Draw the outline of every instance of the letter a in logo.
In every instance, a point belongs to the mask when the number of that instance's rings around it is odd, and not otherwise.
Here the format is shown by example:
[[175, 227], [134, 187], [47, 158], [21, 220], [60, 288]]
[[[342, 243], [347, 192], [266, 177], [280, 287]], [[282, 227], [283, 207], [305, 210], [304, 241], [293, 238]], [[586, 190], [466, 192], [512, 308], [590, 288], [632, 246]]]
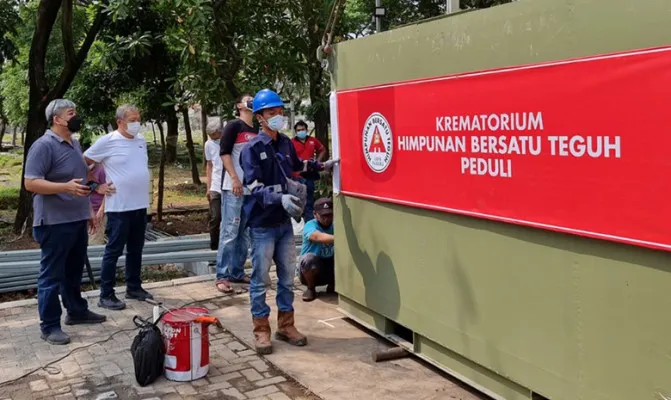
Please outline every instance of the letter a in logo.
[[384, 144], [382, 140], [379, 128], [380, 128], [379, 125], [375, 125], [373, 136], [370, 146], [368, 151], [372, 153], [386, 153], [385, 145]]

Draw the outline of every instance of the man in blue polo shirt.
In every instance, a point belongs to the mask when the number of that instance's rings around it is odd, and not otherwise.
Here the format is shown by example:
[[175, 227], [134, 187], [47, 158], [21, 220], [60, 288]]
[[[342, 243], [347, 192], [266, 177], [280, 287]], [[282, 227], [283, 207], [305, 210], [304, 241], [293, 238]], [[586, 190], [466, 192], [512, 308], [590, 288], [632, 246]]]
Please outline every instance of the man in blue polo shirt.
[[82, 119], [77, 115], [75, 104], [69, 100], [55, 99], [46, 107], [46, 118], [51, 128], [30, 147], [25, 163], [25, 189], [33, 193], [33, 236], [40, 245], [41, 252], [40, 271], [38, 279], [38, 309], [40, 317], [41, 338], [51, 344], [62, 345], [70, 342], [69, 336], [62, 331], [60, 322], [61, 312], [59, 293], [67, 310], [66, 325], [100, 323], [106, 320], [105, 316], [91, 312], [86, 301], [80, 294], [83, 267], [86, 261], [88, 241], [87, 221], [93, 231], [96, 227], [89, 196], [91, 191], [87, 184], [88, 170], [78, 141], [71, 136], [82, 127]]
[[306, 223], [303, 229], [301, 254], [299, 263], [301, 283], [307, 286], [302, 298], [306, 302], [312, 301], [317, 297], [316, 286], [327, 286], [326, 293], [333, 293], [335, 289], [334, 262], [334, 246], [333, 207], [332, 201], [327, 198], [321, 198], [314, 203], [314, 218]]
[[252, 103], [253, 112], [261, 126], [261, 132], [244, 147], [241, 154], [241, 162], [244, 173], [244, 184], [252, 193], [244, 199], [243, 210], [247, 215], [252, 243], [252, 273], [250, 287], [251, 309], [254, 327], [255, 347], [259, 354], [268, 354], [272, 352], [269, 319], [270, 309], [266, 302], [266, 288], [265, 278], [274, 260], [278, 279], [277, 292], [278, 320], [275, 338], [297, 346], [307, 345], [307, 338], [294, 327], [293, 285], [296, 257], [294, 235], [290, 217], [301, 218], [304, 204], [295, 194], [299, 185], [305, 190], [304, 186], [290, 179], [294, 171], [319, 170], [332, 167], [333, 161], [325, 163], [301, 160], [297, 155], [291, 140], [281, 132], [285, 124], [283, 113], [284, 104], [278, 94], [268, 89], [263, 89], [256, 94]]

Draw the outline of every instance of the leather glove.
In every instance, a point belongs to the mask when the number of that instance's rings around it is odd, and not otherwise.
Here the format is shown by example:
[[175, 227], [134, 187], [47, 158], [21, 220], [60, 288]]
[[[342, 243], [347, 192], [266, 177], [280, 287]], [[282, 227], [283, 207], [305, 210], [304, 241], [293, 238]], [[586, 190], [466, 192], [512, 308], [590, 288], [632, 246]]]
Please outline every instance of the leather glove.
[[324, 170], [329, 171], [331, 171], [336, 164], [339, 164], [340, 160], [338, 159], [331, 159], [333, 160], [329, 160], [324, 163]]
[[295, 180], [291, 179], [287, 179], [286, 184], [286, 193], [295, 196], [299, 199], [298, 206], [303, 210], [307, 202], [307, 186]]
[[303, 210], [300, 203], [300, 199], [298, 197], [288, 194], [283, 194], [281, 200], [283, 208], [287, 211], [288, 214], [295, 218], [298, 216], [302, 216]]

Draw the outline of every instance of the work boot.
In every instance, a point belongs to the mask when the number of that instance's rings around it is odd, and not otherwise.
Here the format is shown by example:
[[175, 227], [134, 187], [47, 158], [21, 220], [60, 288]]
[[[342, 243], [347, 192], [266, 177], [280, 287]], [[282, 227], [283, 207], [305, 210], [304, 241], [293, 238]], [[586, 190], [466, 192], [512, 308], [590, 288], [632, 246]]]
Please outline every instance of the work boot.
[[294, 325], [294, 312], [286, 312], [278, 311], [278, 327], [275, 335], [276, 339], [284, 341], [296, 346], [305, 346], [307, 343], [307, 338], [296, 329]]
[[271, 331], [268, 316], [264, 317], [253, 317], [253, 324], [254, 342], [255, 348], [258, 354], [264, 355], [272, 353], [272, 346], [270, 337]]

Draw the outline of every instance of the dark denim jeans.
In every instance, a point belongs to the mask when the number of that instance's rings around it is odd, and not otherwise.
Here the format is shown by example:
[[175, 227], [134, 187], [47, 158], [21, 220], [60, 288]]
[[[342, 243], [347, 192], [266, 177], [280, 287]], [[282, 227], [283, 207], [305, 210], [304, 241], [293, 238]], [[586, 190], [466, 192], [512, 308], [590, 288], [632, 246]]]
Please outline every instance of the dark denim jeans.
[[101, 269], [101, 298], [105, 298], [114, 294], [117, 261], [122, 254], [125, 245], [126, 251], [125, 273], [127, 290], [136, 290], [141, 288], [141, 265], [147, 219], [146, 209], [121, 212], [107, 212], [107, 225], [106, 229], [108, 240], [103, 257]]
[[269, 272], [272, 262], [275, 262], [278, 281], [277, 286], [276, 303], [280, 312], [294, 312], [293, 304], [294, 296], [293, 288], [296, 260], [296, 252], [293, 228], [291, 223], [286, 223], [277, 227], [267, 228], [250, 228], [252, 243], [252, 273], [250, 287], [250, 296], [251, 310], [253, 317], [267, 317], [270, 313], [270, 308], [266, 302], [266, 294], [268, 287], [265, 279]]
[[59, 300], [59, 291], [68, 314], [74, 317], [84, 316], [88, 309], [87, 301], [81, 297], [81, 285], [83, 269], [86, 261], [88, 241], [88, 233], [87, 220], [68, 223], [38, 226], [33, 228], [33, 236], [40, 245], [41, 252], [40, 271], [38, 279], [38, 306], [41, 331], [46, 334], [61, 326], [60, 321], [62, 311]]

